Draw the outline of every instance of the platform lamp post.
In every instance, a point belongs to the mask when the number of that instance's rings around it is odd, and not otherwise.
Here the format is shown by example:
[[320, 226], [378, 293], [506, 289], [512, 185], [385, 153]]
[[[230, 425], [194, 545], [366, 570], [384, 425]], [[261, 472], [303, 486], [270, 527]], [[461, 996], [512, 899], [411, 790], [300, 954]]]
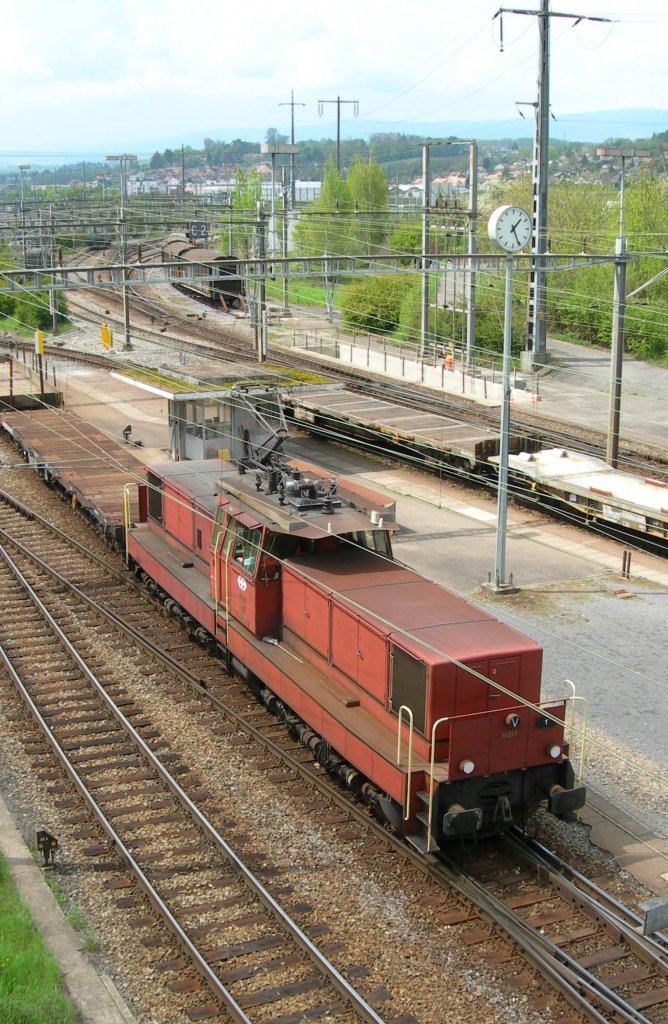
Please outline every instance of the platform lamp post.
[[23, 266], [25, 269], [27, 262], [26, 233], [25, 215], [24, 194], [24, 171], [31, 170], [31, 165], [25, 164], [19, 165], [20, 179], [20, 203], [22, 230], [22, 244]]
[[613, 468], [617, 468], [618, 462], [621, 404], [621, 395], [624, 341], [626, 294], [626, 270], [628, 261], [627, 242], [624, 236], [624, 204], [625, 160], [630, 157], [647, 157], [652, 155], [649, 150], [632, 147], [598, 147], [597, 156], [608, 157], [621, 157], [620, 182], [620, 200], [618, 237], [615, 242], [613, 313], [611, 349], [610, 386], [606, 461]]
[[124, 328], [124, 351], [132, 351], [132, 346], [130, 336], [129, 311], [126, 280], [127, 272], [127, 226], [125, 220], [125, 211], [126, 185], [125, 167], [128, 161], [137, 159], [135, 154], [106, 155], [106, 161], [119, 162], [120, 168], [121, 191], [119, 225], [122, 271], [122, 293]]
[[510, 205], [503, 205], [493, 212], [488, 223], [488, 233], [491, 240], [505, 252], [505, 286], [502, 387], [497, 519], [497, 537], [494, 576], [490, 578], [488, 586], [494, 593], [509, 593], [515, 590], [512, 574], [506, 580], [506, 541], [508, 486], [511, 342], [512, 338], [512, 289], [513, 255], [530, 243], [532, 231], [531, 217], [524, 209]]

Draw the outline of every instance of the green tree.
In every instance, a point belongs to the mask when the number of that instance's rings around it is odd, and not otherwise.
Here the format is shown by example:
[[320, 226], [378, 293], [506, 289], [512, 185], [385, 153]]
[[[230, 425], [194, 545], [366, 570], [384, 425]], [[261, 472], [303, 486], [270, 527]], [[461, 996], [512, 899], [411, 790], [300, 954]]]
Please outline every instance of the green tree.
[[350, 255], [351, 246], [355, 249], [357, 242], [352, 227], [354, 219], [354, 204], [350, 188], [337, 169], [332, 158], [328, 157], [324, 165], [322, 187], [319, 196], [310, 203], [295, 227], [294, 238], [295, 248], [299, 254], [307, 256], [317, 256], [327, 253], [331, 255]]
[[422, 226], [420, 220], [416, 219], [405, 221], [393, 231], [388, 240], [389, 253], [400, 255], [400, 264], [406, 266], [412, 266], [416, 263], [414, 257], [420, 255], [422, 251]]
[[[619, 229], [619, 192], [609, 185], [566, 181], [551, 184], [548, 209], [548, 230], [552, 252], [581, 252], [611, 255]], [[610, 346], [612, 333], [613, 269], [611, 263], [584, 265], [548, 275], [548, 332], [571, 340]], [[668, 184], [664, 178], [649, 174], [642, 174], [626, 182], [624, 230], [630, 256], [627, 274], [627, 292], [631, 292], [657, 273], [656, 256], [641, 254], [665, 251], [668, 247]], [[627, 350], [641, 358], [660, 361], [668, 359], [668, 281], [667, 277], [656, 282], [625, 307], [625, 343]], [[485, 192], [484, 205], [487, 213], [502, 203], [514, 203], [530, 210], [531, 199], [529, 182], [513, 181]], [[484, 329], [484, 319], [478, 315], [476, 333]], [[479, 292], [481, 302], [490, 297]]]
[[49, 308], [48, 296], [47, 292], [36, 291], [25, 294], [15, 300], [13, 314], [22, 326], [35, 329], [48, 330], [51, 326], [51, 314]]
[[267, 143], [279, 144], [288, 143], [288, 136], [280, 133], [278, 131], [275, 127], [271, 127], [266, 130], [265, 138]]
[[[253, 242], [255, 235], [255, 225], [257, 221], [257, 205], [262, 199], [262, 184], [260, 176], [256, 171], [252, 170], [245, 174], [242, 169], [238, 169], [235, 176], [234, 192], [232, 198], [232, 237], [231, 253], [242, 258], [250, 258], [253, 250]], [[221, 234], [221, 247], [226, 252], [228, 244], [228, 234]]]
[[164, 162], [163, 157], [160, 153], [156, 151], [151, 158], [149, 165], [151, 169], [160, 169], [164, 166]]
[[211, 167], [220, 167], [224, 163], [227, 146], [223, 141], [215, 141], [209, 138], [205, 138], [203, 143], [204, 147], [204, 155], [205, 163]]
[[[16, 262], [12, 256], [7, 241], [0, 243], [0, 270], [10, 270], [16, 268]], [[0, 295], [0, 316], [13, 316], [16, 299], [11, 293], [5, 293]]]
[[356, 155], [347, 176], [347, 182], [355, 210], [355, 218], [350, 230], [352, 244], [355, 239], [354, 248], [366, 254], [374, 255], [384, 240], [387, 230], [388, 202], [388, 183], [378, 162], [373, 157], [365, 161]]

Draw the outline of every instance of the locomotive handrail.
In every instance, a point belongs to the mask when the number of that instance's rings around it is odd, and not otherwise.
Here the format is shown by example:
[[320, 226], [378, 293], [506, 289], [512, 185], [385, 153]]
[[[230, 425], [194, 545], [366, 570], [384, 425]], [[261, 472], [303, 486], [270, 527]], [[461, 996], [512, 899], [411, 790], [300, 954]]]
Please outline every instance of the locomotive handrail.
[[407, 792], [406, 807], [404, 817], [404, 821], [408, 820], [410, 816], [411, 792], [412, 761], [413, 751], [413, 712], [408, 706], [402, 705], [399, 710], [398, 715], [397, 744], [397, 749], [396, 762], [399, 767], [401, 760], [401, 737], [402, 713], [407, 712], [409, 724], [408, 750], [407, 769]]
[[131, 522], [131, 508], [129, 492], [129, 488], [134, 485], [131, 483], [126, 483], [123, 488], [122, 503], [122, 509], [124, 530], [125, 546], [125, 563], [129, 564], [129, 534]]
[[[572, 691], [571, 696], [563, 699], [572, 701], [570, 719], [568, 727], [569, 734], [579, 734], [579, 755], [578, 760], [579, 764], [577, 776], [577, 781], [581, 784], [583, 776], [586, 740], [586, 735], [588, 724], [588, 703], [586, 698], [582, 696], [576, 695], [576, 687], [572, 680], [565, 678], [562, 682], [562, 694], [565, 685], [571, 686]], [[575, 716], [575, 705], [577, 701], [583, 705], [582, 725], [580, 730], [576, 729]]]
[[[230, 596], [229, 589], [229, 566], [230, 554], [232, 547], [231, 543], [226, 547], [223, 538], [222, 548], [224, 559], [225, 598], [225, 645], [227, 649], [229, 645]], [[230, 518], [228, 514], [226, 518], [226, 522], [224, 534], [226, 538], [230, 525]]]
[[219, 563], [218, 555], [219, 553], [219, 548], [225, 533], [221, 525], [216, 535], [215, 543], [210, 549], [213, 558], [214, 576], [214, 626], [217, 631], [218, 614], [219, 600], [218, 601], [219, 585], [218, 567]]
[[432, 726], [431, 739], [430, 767], [429, 780], [429, 808], [427, 834], [427, 855], [431, 850], [431, 835], [433, 808], [433, 799], [434, 793], [433, 788], [434, 782], [435, 762], [436, 730], [439, 725], [450, 720], [450, 716], [446, 716], [436, 720]]

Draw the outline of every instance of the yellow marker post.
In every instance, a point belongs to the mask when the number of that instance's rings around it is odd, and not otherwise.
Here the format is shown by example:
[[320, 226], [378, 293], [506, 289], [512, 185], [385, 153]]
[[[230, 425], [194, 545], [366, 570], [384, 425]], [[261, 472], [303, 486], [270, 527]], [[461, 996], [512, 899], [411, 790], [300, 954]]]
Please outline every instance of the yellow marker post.
[[44, 397], [44, 370], [43, 366], [44, 344], [44, 335], [42, 330], [36, 330], [34, 335], [35, 349], [38, 359], [40, 382], [40, 395], [43, 400]]

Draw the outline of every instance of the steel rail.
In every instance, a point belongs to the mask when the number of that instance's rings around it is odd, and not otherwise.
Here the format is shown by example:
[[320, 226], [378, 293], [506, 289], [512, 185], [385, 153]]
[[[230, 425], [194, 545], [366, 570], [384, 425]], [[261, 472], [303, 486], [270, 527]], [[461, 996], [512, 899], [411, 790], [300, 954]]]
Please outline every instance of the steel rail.
[[[425, 857], [412, 850], [398, 837], [387, 832], [383, 825], [370, 818], [365, 809], [351, 802], [349, 798], [312, 773], [301, 761], [282, 748], [231, 706], [204, 687], [198, 679], [170, 656], [162, 652], [137, 630], [63, 578], [55, 570], [44, 567], [101, 614], [121, 628], [126, 634], [142, 644], [163, 664], [209, 701], [237, 726], [262, 745], [328, 799], [341, 807], [385, 843], [404, 856], [411, 864], [439, 885], [454, 889], [463, 899], [477, 908], [484, 918], [501, 928], [521, 949], [526, 960], [575, 1007], [596, 1024], [609, 1024], [609, 1017], [604, 1016], [583, 994], [583, 990], [594, 999], [600, 999], [616, 1014], [631, 1024], [651, 1024], [648, 1018], [633, 1010], [629, 1014], [623, 1000], [590, 976], [582, 976], [582, 969], [564, 952], [527, 925], [519, 915], [515, 914], [474, 880], [464, 879], [458, 869], [444, 867], [443, 860], [430, 855]], [[23, 548], [19, 541], [11, 540], [12, 545]], [[24, 550], [43, 566], [41, 559]]]
[[657, 932], [655, 938], [639, 934], [638, 930], [643, 924], [642, 918], [562, 859], [537, 841], [517, 828], [512, 830], [504, 836], [504, 843], [535, 867], [555, 870], [573, 885], [573, 891], [582, 891], [596, 908], [598, 913], [604, 914], [620, 926], [627, 928], [631, 942], [641, 941], [638, 950], [648, 951], [663, 970], [668, 971], [668, 936], [662, 932]]
[[[329, 961], [252, 873], [184, 791], [117, 706], [63, 631], [4, 547], [0, 544], [0, 555], [28, 596], [115, 719], [130, 736], [165, 784], [207, 836], [224, 854], [228, 861], [278, 923], [316, 965], [338, 993], [366, 1024], [384, 1024], [383, 1020]], [[211, 969], [174, 917], [77, 775], [76, 771], [38, 710], [4, 649], [0, 643], [0, 657], [38, 722], [43, 733], [81, 795], [98, 819], [127, 864], [136, 875], [152, 903], [158, 908], [175, 936], [187, 951], [216, 995], [221, 999], [237, 1024], [253, 1024]]]
[[595, 1004], [596, 1001], [617, 1018], [630, 1024], [655, 1024], [615, 992], [579, 965], [577, 961], [533, 927], [479, 882], [442, 854], [440, 858], [441, 866], [448, 883], [481, 910], [494, 925], [499, 925], [518, 945], [535, 968], [555, 985], [573, 1007], [586, 1015], [587, 1019], [598, 1024], [609, 1024], [611, 1018], [602, 1014]]

